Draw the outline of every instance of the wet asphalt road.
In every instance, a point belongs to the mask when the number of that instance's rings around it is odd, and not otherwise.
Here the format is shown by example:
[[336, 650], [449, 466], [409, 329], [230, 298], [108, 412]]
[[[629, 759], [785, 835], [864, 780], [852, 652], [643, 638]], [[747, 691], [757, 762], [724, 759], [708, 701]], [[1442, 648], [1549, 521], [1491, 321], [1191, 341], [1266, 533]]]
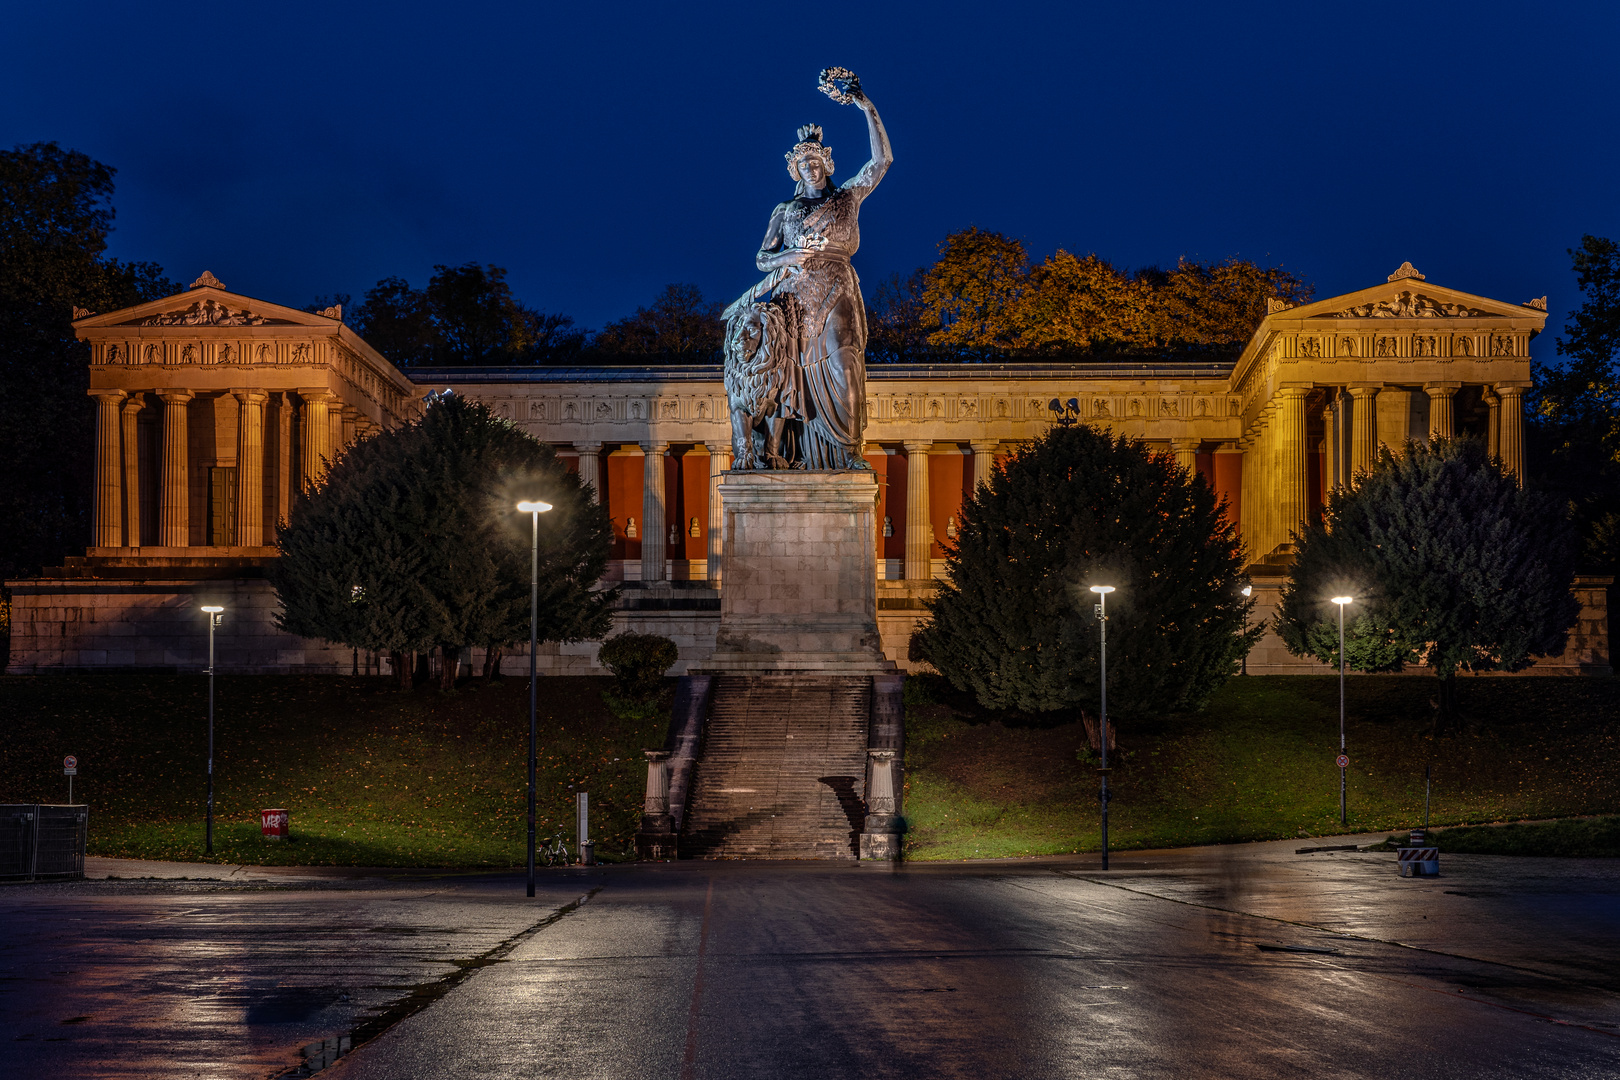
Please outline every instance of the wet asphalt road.
[[[532, 902], [514, 877], [374, 877], [169, 865], [139, 872], [217, 874], [223, 881], [108, 881], [0, 888], [0, 1074], [9, 1077], [269, 1077], [312, 1066], [301, 1047], [356, 1048], [319, 1073], [334, 1080], [482, 1077], [646, 1078], [853, 1077], [1620, 1077], [1620, 866], [1604, 861], [1448, 856], [1436, 880], [1398, 879], [1392, 854], [1295, 854], [1292, 842], [1120, 856], [1104, 874], [1093, 859], [909, 866], [899, 870], [811, 864], [705, 863], [547, 872]], [[97, 862], [93, 874], [140, 870]]]

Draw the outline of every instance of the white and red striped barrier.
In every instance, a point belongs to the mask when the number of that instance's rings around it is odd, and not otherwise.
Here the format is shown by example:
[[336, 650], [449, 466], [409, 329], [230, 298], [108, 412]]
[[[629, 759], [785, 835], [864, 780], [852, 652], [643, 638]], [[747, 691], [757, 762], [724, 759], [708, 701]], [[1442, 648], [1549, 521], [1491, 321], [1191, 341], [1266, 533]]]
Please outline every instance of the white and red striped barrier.
[[1420, 876], [1438, 876], [1438, 847], [1432, 846], [1423, 847], [1403, 847], [1397, 849], [1399, 872], [1401, 876], [1411, 877]]

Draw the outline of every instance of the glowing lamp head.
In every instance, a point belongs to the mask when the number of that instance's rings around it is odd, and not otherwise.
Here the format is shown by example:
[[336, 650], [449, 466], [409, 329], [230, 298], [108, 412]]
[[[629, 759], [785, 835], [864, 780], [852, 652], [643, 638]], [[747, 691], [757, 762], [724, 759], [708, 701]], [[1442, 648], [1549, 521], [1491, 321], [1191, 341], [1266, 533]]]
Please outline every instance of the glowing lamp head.
[[1115, 591], [1115, 587], [1107, 585], [1095, 585], [1090, 587], [1090, 591], [1097, 594], [1104, 595]]
[[1331, 602], [1341, 606], [1353, 602], [1355, 598], [1348, 596], [1336, 596], [1331, 598]]
[[1250, 597], [1253, 591], [1251, 586], [1246, 585], [1241, 590], [1241, 594], [1245, 597]]
[[222, 606], [212, 605], [203, 605], [200, 610], [206, 613], [213, 614], [217, 614], [221, 613], [225, 610]]
[[517, 508], [520, 512], [531, 513], [536, 513], [547, 512], [553, 508], [551, 504], [541, 501], [521, 501], [517, 504]]

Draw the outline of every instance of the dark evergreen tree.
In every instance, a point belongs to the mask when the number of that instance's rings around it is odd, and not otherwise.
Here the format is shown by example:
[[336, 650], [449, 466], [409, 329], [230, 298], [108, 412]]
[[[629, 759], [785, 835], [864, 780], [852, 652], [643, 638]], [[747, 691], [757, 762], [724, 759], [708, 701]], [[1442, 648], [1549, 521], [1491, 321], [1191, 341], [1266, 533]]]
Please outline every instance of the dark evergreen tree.
[[449, 680], [455, 654], [463, 646], [507, 647], [529, 638], [531, 519], [514, 508], [519, 500], [541, 499], [554, 507], [539, 516], [540, 571], [539, 640], [575, 641], [599, 637], [609, 629], [613, 594], [595, 588], [606, 568], [611, 536], [610, 518], [550, 449], [478, 404], [449, 393], [432, 396], [421, 420], [356, 443], [335, 461], [323, 481], [300, 496], [277, 540], [281, 555], [270, 570], [283, 610], [277, 621], [289, 633], [395, 654], [395, 669], [406, 682], [410, 668], [404, 656], [435, 647], [444, 651], [444, 679]]
[[88, 397], [89, 353], [73, 332], [74, 307], [103, 313], [180, 291], [151, 263], [120, 263], [103, 255], [113, 226], [114, 168], [53, 143], [39, 143], [0, 152], [0, 463], [0, 577], [33, 574], [84, 548], [90, 539], [91, 483], [95, 444], [95, 405]]
[[1538, 360], [1531, 363], [1535, 384], [1530, 397], [1527, 430], [1528, 468], [1537, 489], [1556, 496], [1569, 507], [1582, 545], [1582, 567], [1612, 574], [1620, 565], [1620, 245], [1611, 239], [1586, 235], [1580, 247], [1569, 252], [1584, 301], [1571, 315], [1557, 344], [1561, 359], [1551, 365]]
[[1331, 495], [1323, 519], [1297, 538], [1296, 556], [1282, 593], [1276, 628], [1289, 651], [1338, 666], [1338, 616], [1330, 597], [1347, 594], [1356, 600], [1345, 612], [1346, 664], [1360, 671], [1400, 671], [1408, 664], [1425, 663], [1440, 678], [1440, 720], [1454, 711], [1456, 671], [1521, 670], [1535, 657], [1560, 653], [1580, 609], [1570, 589], [1575, 566], [1574, 533], [1557, 498], [1521, 489], [1476, 439], [1409, 443], [1400, 456], [1383, 448], [1372, 470]]
[[930, 663], [959, 689], [970, 690], [985, 707], [1037, 713], [1095, 706], [1098, 699], [1098, 630], [1091, 584], [1115, 585], [1109, 599], [1108, 671], [1110, 711], [1126, 715], [1197, 707], [1230, 676], [1261, 631], [1245, 625], [1253, 603], [1240, 594], [1243, 548], [1207, 482], [1136, 442], [1085, 426], [1059, 427], [1023, 448], [963, 505], [959, 539], [947, 552], [947, 570], [917, 644]]

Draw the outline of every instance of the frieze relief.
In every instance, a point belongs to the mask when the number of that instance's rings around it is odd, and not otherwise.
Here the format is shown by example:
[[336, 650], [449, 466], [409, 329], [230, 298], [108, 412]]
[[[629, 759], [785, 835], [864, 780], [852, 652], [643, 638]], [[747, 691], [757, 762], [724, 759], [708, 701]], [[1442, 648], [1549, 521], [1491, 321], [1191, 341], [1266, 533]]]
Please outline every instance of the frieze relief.
[[161, 313], [139, 321], [133, 325], [152, 326], [254, 326], [286, 324], [279, 320], [270, 320], [242, 309], [233, 310], [211, 298], [204, 298], [181, 310]]
[[1491, 313], [1461, 304], [1445, 303], [1416, 292], [1403, 290], [1392, 298], [1352, 307], [1333, 313], [1328, 317], [1341, 318], [1368, 318], [1484, 317]]

